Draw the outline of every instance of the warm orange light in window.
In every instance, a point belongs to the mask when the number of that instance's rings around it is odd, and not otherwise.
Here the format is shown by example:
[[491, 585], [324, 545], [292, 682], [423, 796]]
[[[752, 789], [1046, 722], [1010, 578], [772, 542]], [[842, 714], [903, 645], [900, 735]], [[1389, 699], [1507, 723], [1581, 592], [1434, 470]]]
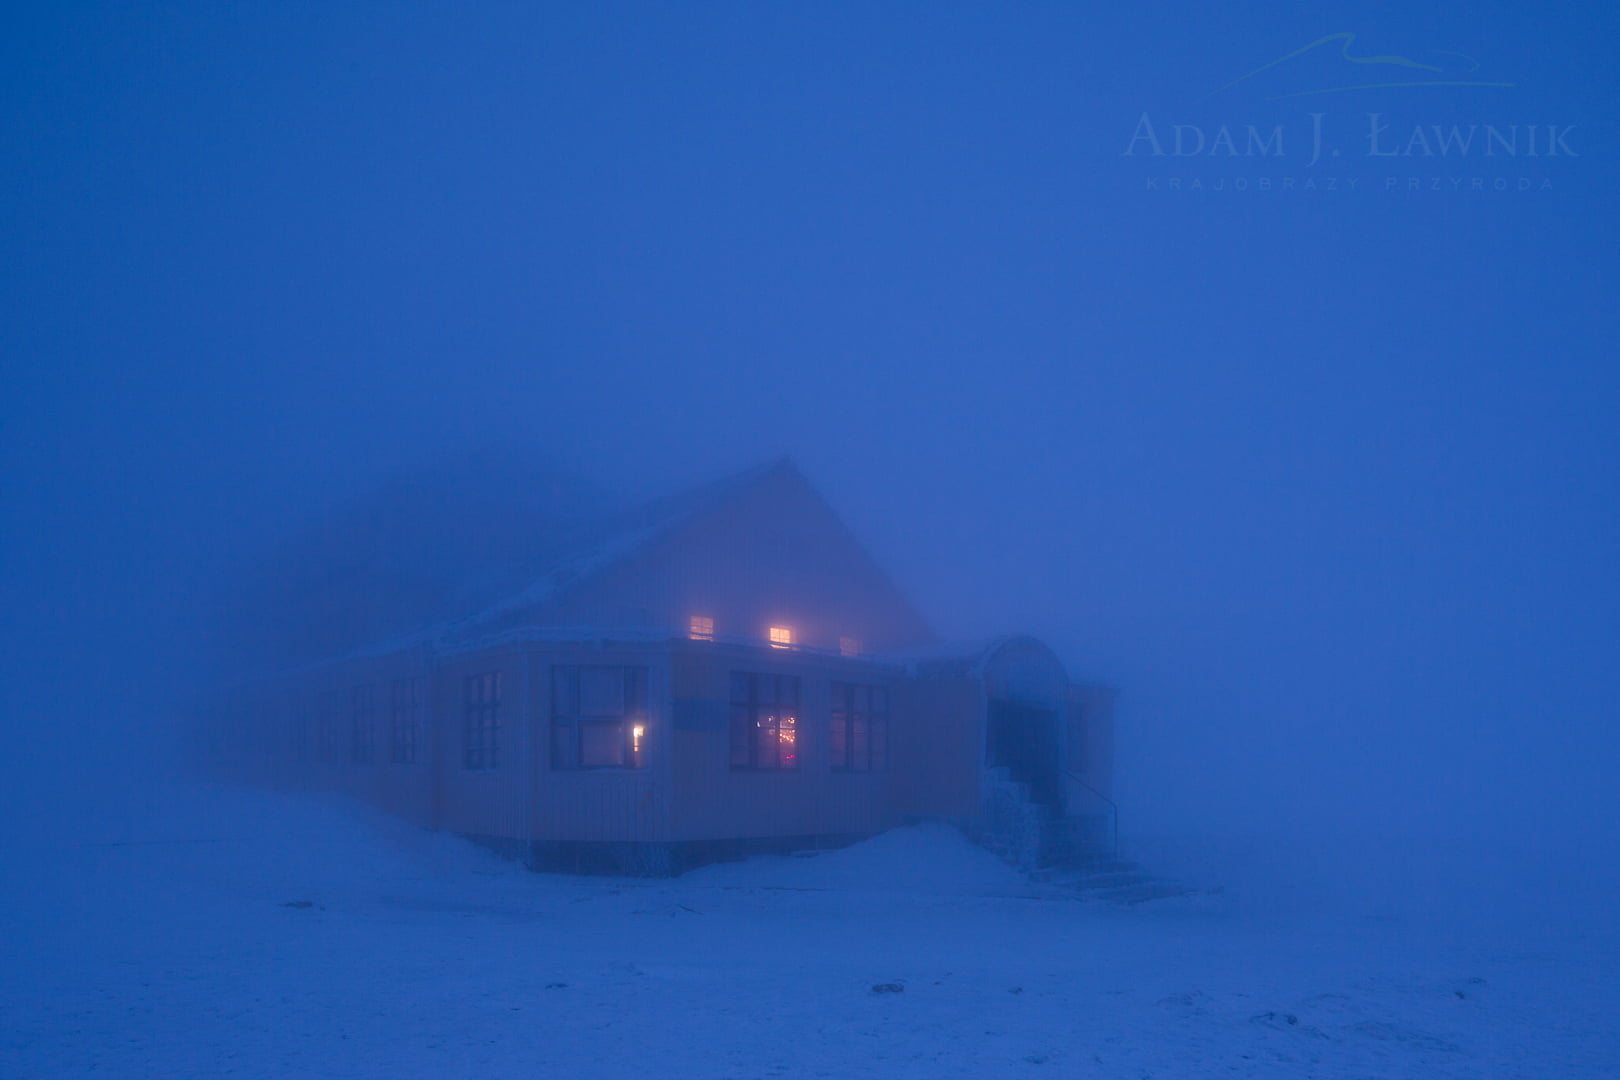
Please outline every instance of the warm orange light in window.
[[644, 725], [637, 724], [632, 726], [632, 753], [639, 754], [641, 750], [641, 744], [645, 731]]
[[859, 639], [852, 637], [840, 637], [839, 641], [840, 651], [843, 656], [856, 656], [860, 654], [862, 650], [862, 644]]
[[793, 637], [791, 629], [786, 627], [772, 626], [769, 630], [769, 639], [773, 647], [784, 648], [791, 646], [793, 642]]
[[689, 624], [689, 633], [691, 638], [701, 640], [712, 640], [714, 635], [714, 621], [711, 617], [691, 616]]

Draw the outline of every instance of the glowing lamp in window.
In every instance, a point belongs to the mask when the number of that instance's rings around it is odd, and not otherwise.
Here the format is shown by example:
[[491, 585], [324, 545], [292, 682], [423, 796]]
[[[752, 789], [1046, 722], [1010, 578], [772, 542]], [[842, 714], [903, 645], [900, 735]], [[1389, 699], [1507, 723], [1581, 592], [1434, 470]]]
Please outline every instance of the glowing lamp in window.
[[860, 655], [862, 651], [862, 642], [857, 638], [844, 636], [839, 638], [840, 654], [847, 657]]
[[772, 625], [769, 629], [769, 640], [772, 646], [778, 648], [789, 648], [793, 643], [793, 636], [791, 628]]
[[712, 640], [714, 636], [714, 621], [711, 617], [691, 616], [689, 623], [689, 636], [696, 640]]
[[786, 714], [779, 717], [777, 727], [779, 760], [783, 768], [796, 768], [797, 751], [796, 744], [796, 715]]

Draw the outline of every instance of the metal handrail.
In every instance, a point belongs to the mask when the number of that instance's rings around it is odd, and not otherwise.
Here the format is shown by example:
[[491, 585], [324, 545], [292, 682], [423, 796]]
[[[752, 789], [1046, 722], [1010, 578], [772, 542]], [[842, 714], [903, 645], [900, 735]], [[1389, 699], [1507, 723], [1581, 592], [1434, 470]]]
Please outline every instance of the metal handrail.
[[1119, 812], [1117, 804], [1110, 798], [1088, 783], [1078, 774], [1071, 770], [1063, 769], [1063, 775], [1089, 792], [1108, 806], [1110, 813], [1110, 842], [1109, 853], [1111, 857], [1117, 857], [1119, 850], [1118, 834], [1119, 826]]

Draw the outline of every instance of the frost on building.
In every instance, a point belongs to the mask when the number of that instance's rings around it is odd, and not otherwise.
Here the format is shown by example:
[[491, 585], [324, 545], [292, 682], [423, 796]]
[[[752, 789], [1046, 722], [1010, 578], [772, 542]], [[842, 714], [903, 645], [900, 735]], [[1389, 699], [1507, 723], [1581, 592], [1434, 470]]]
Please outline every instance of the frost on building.
[[197, 742], [211, 768], [260, 784], [345, 791], [425, 826], [466, 834], [553, 867], [660, 873], [756, 851], [837, 845], [919, 819], [953, 821], [1026, 867], [1107, 848], [1112, 841], [1110, 690], [1073, 681], [1056, 654], [1031, 637], [1009, 637], [974, 646], [945, 646], [790, 461], [782, 460], [547, 541], [546, 560], [520, 585], [464, 614], [237, 685], [196, 711]]

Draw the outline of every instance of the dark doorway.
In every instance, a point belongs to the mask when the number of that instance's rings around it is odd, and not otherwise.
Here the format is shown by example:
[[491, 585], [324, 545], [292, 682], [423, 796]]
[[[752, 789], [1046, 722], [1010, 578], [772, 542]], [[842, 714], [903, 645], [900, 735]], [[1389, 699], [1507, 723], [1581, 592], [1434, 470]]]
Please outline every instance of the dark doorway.
[[992, 701], [989, 708], [987, 753], [989, 766], [1007, 766], [1013, 779], [1029, 784], [1032, 802], [1057, 806], [1061, 797], [1060, 761], [1056, 710], [1003, 702]]

